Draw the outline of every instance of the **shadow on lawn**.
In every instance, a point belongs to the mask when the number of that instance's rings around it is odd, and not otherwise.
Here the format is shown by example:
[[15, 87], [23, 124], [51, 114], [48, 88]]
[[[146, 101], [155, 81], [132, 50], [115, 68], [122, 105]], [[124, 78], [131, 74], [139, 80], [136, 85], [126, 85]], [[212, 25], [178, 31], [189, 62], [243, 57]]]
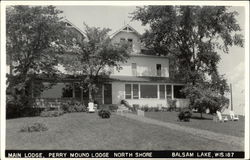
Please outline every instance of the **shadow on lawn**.
[[197, 116], [192, 116], [191, 119], [205, 120], [214, 120], [211, 118], [203, 117]]

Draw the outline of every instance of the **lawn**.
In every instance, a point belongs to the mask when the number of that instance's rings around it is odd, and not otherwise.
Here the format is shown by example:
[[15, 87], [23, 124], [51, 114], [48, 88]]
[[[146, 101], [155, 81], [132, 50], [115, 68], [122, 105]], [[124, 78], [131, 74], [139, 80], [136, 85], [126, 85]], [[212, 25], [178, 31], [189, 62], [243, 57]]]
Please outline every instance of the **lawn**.
[[[148, 124], [130, 119], [119, 115], [112, 114], [110, 119], [101, 119], [95, 113], [91, 114], [85, 113], [72, 113], [57, 117], [32, 117], [13, 119], [6, 120], [6, 149], [25, 149], [32, 150], [36, 149], [47, 150], [120, 150], [226, 150], [243, 151], [243, 148], [237, 146], [224, 144], [219, 142], [177, 131], [155, 125]], [[48, 126], [49, 130], [42, 132], [34, 132], [30, 133], [26, 132], [20, 132], [21, 127], [26, 124], [34, 123], [35, 122], [42, 122]], [[234, 121], [229, 123], [235, 123]], [[189, 123], [184, 124], [188, 125]]]
[[183, 122], [177, 121], [178, 112], [145, 112], [145, 116], [149, 118], [156, 119], [161, 121], [168, 122], [185, 126], [212, 131], [218, 133], [223, 133], [223, 134], [235, 136], [240, 137], [244, 137], [244, 123], [245, 121], [243, 116], [239, 116], [239, 121], [230, 121], [222, 123], [223, 122], [217, 122], [213, 121], [213, 116], [209, 114], [203, 114], [203, 118], [205, 119], [200, 119], [200, 113], [193, 113], [190, 122]]

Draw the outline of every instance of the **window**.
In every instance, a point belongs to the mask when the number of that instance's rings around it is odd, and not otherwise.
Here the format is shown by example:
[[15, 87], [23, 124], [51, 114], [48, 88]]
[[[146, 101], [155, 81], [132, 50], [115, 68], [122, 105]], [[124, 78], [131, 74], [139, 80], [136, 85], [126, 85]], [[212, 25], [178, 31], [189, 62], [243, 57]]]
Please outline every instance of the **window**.
[[160, 99], [165, 99], [165, 85], [161, 85], [159, 86], [160, 94]]
[[122, 43], [125, 42], [125, 38], [120, 38], [120, 42]]
[[141, 98], [157, 98], [157, 85], [141, 85], [140, 88], [141, 94]]
[[65, 98], [69, 98], [73, 97], [73, 89], [71, 84], [66, 84], [64, 88], [62, 90], [62, 97]]
[[130, 48], [132, 48], [133, 44], [133, 39], [128, 39], [128, 43]]
[[161, 64], [156, 64], [157, 74], [157, 76], [161, 76]]
[[186, 98], [184, 93], [181, 92], [181, 91], [184, 87], [185, 86], [177, 85], [179, 86], [174, 86], [174, 98]]
[[172, 99], [172, 86], [170, 85], [166, 85], [167, 97], [167, 99]]
[[137, 67], [136, 63], [132, 63], [132, 74], [133, 76], [137, 76]]
[[137, 84], [133, 84], [133, 99], [139, 99], [139, 85]]
[[131, 90], [132, 92], [131, 88], [131, 84], [125, 84], [125, 99], [131, 99]]

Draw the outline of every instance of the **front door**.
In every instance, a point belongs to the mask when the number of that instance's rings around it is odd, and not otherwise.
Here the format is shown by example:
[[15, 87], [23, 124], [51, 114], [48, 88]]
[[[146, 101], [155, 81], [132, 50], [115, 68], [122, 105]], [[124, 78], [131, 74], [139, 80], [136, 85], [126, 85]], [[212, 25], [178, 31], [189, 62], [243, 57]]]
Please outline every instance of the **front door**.
[[104, 104], [112, 104], [112, 84], [104, 84]]

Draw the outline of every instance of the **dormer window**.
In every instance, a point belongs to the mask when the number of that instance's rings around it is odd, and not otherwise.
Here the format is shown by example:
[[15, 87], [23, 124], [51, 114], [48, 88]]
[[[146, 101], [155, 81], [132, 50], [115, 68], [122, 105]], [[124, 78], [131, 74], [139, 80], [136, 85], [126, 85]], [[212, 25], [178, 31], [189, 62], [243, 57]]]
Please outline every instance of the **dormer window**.
[[120, 38], [120, 42], [122, 43], [125, 42], [125, 38]]

